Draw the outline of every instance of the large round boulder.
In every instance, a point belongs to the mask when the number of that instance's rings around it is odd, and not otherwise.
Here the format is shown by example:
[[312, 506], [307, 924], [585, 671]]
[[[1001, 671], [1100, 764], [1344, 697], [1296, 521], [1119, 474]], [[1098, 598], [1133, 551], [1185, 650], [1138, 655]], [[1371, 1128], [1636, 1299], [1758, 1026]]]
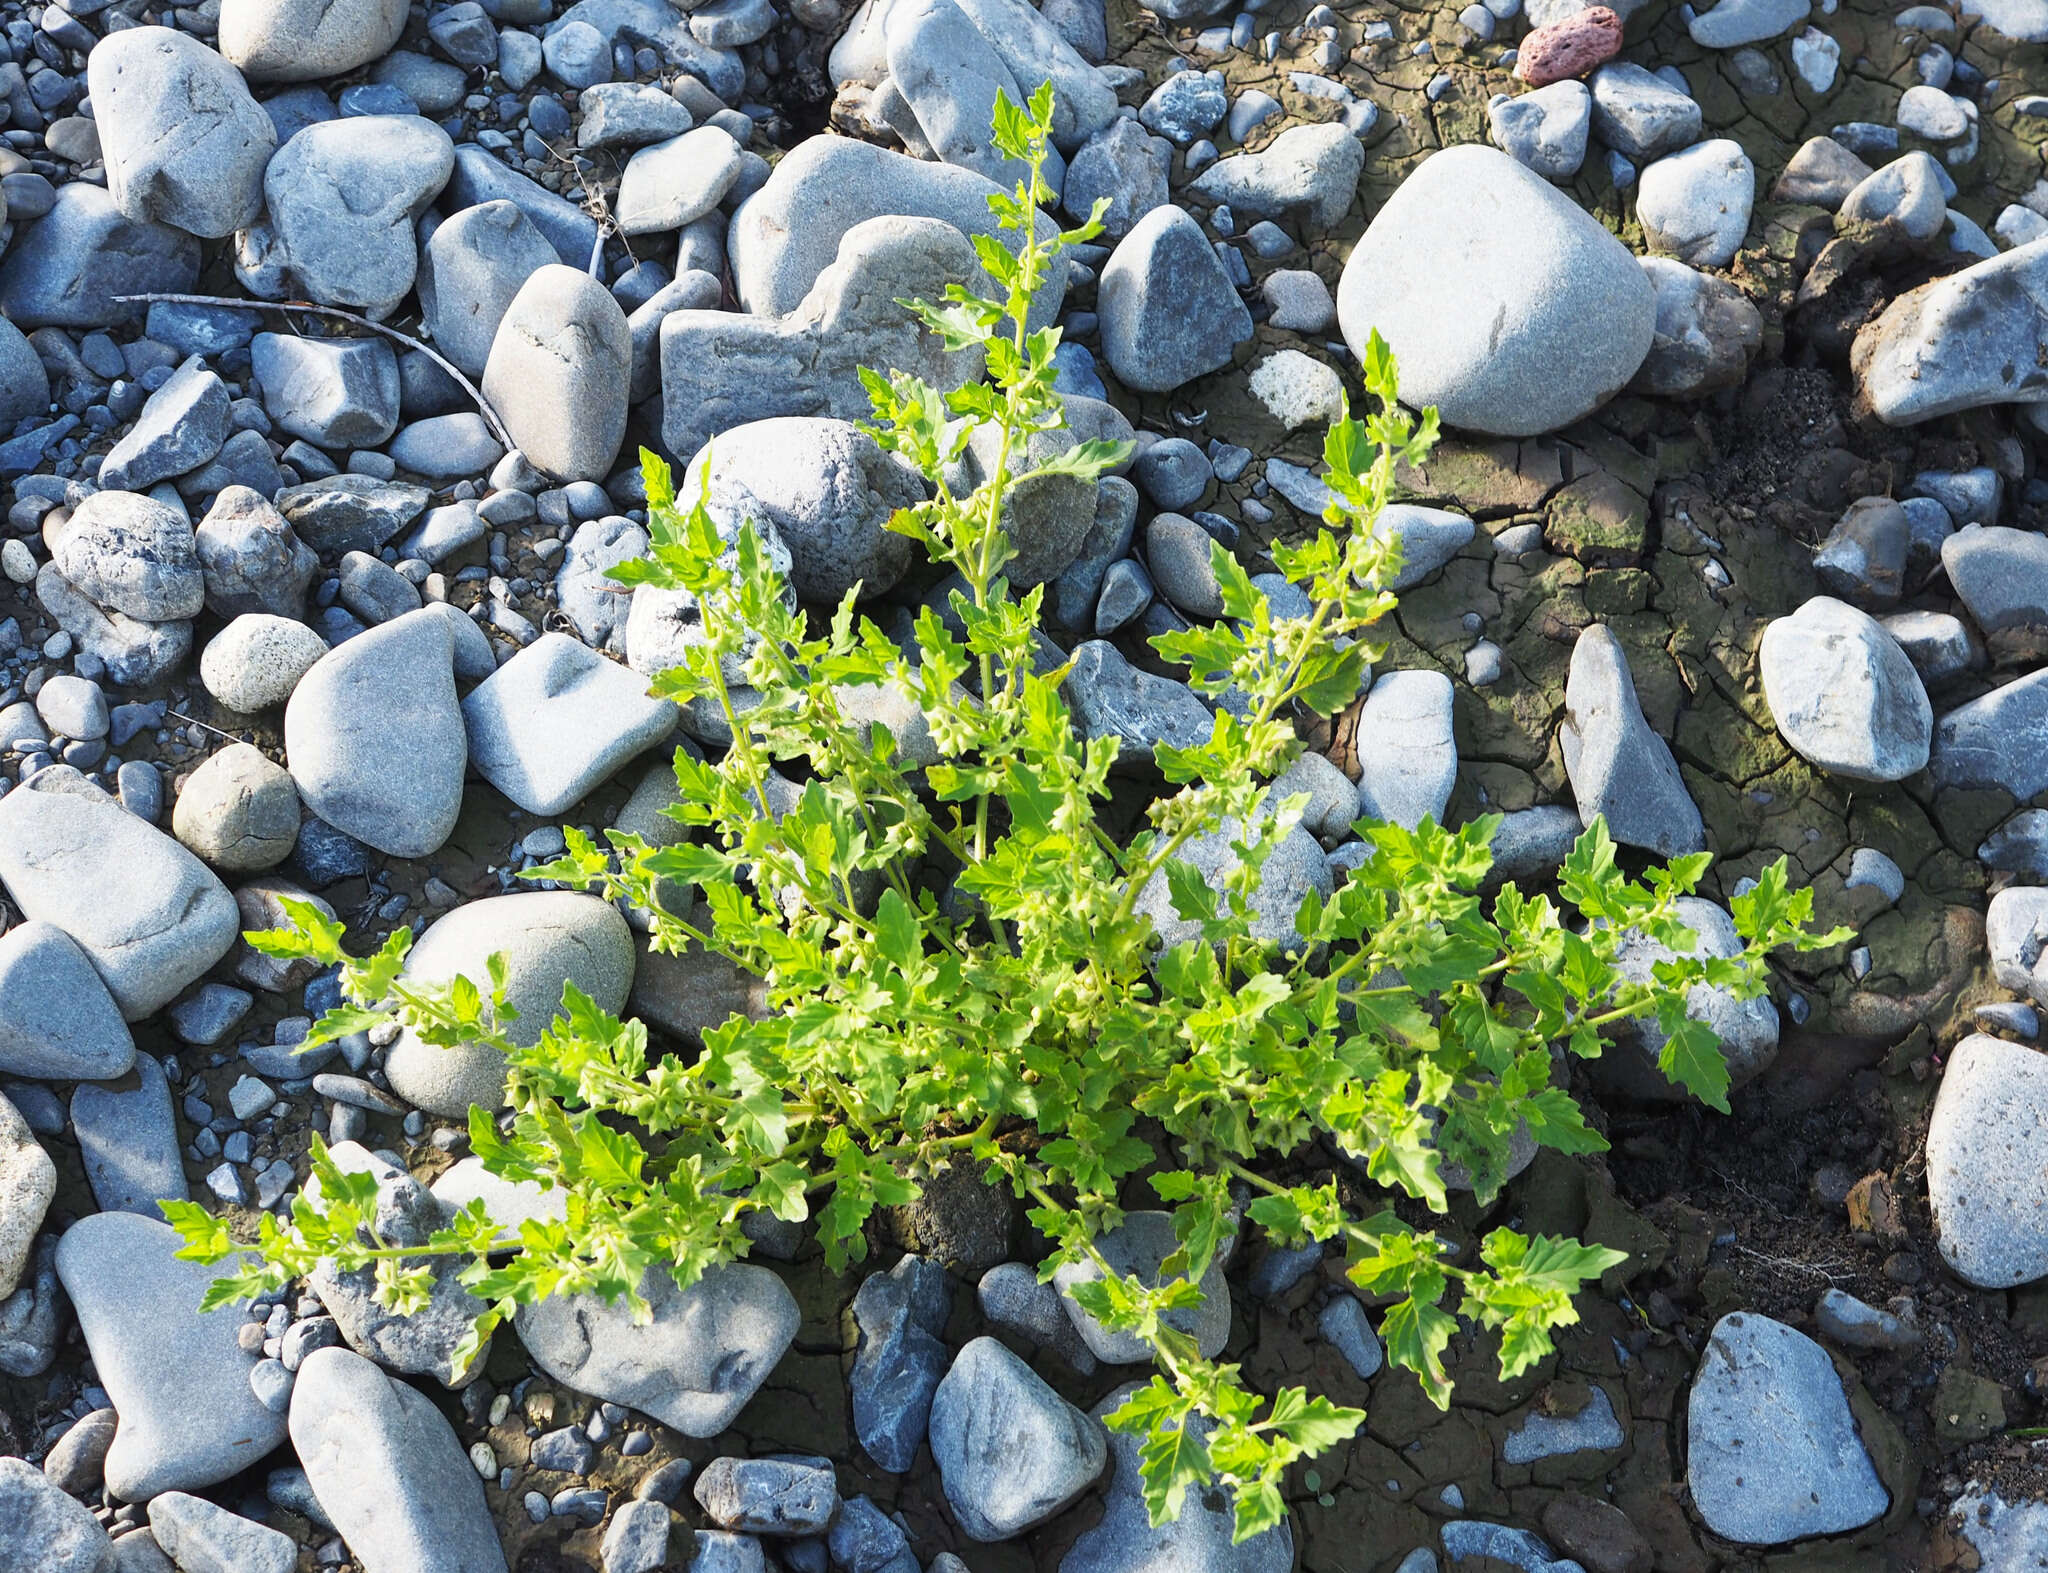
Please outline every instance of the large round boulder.
[[1403, 402], [1437, 406], [1445, 424], [1494, 435], [1525, 436], [1561, 429], [1601, 406], [1633, 377], [1653, 344], [1656, 294], [1633, 255], [1573, 201], [1508, 154], [1472, 143], [1445, 150], [1425, 160], [1384, 205], [1354, 249], [1341, 277], [1337, 298], [1340, 327], [1353, 353], [1361, 356], [1376, 329], [1399, 359]]

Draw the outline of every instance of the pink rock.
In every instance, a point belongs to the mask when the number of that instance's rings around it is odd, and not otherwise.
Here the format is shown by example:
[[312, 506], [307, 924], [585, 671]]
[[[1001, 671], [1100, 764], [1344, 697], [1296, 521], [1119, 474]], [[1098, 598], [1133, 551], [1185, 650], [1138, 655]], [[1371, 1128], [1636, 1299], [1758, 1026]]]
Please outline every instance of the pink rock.
[[1593, 6], [1531, 31], [1518, 48], [1515, 75], [1535, 88], [1580, 76], [1618, 55], [1623, 43], [1623, 24], [1615, 12], [1603, 6]]

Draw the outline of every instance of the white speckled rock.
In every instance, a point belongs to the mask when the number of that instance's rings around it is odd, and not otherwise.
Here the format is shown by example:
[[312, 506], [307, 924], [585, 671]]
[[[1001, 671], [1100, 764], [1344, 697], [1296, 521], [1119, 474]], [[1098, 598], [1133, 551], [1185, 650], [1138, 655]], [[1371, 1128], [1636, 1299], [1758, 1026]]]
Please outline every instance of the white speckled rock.
[[2048, 1275], [2048, 1204], [2044, 1204], [2040, 1177], [2048, 1165], [2048, 1057], [2030, 1047], [1979, 1034], [1967, 1038], [1949, 1055], [1927, 1135], [1927, 1182], [1938, 1247], [1949, 1265], [1967, 1281], [1985, 1288], [2006, 1289]]
[[1732, 1313], [1717, 1322], [1695, 1376], [1689, 1409], [1687, 1482], [1695, 1505], [1711, 1531], [1726, 1539], [1749, 1545], [1775, 1545], [1858, 1528], [1883, 1514], [1891, 1501], [1860, 1439], [1839, 1377], [1823, 1348], [1804, 1335], [1759, 1313]]
[[200, 678], [209, 693], [228, 710], [252, 715], [285, 703], [301, 679], [327, 653], [327, 646], [313, 629], [295, 619], [263, 613], [245, 613], [232, 619], [202, 650], [199, 666]]
[[0, 1301], [13, 1293], [34, 1249], [36, 1237], [56, 1188], [55, 1164], [36, 1139], [26, 1120], [4, 1096], [0, 1096]]

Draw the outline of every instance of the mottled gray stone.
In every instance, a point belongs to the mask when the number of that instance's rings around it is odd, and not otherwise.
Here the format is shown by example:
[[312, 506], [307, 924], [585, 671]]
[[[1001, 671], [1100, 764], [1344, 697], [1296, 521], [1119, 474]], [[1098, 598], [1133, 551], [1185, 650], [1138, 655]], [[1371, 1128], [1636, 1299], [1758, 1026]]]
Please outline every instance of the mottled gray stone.
[[133, 1038], [118, 1007], [84, 951], [63, 930], [49, 923], [31, 920], [0, 936], [0, 1073], [38, 1078], [90, 1081], [110, 1080], [125, 1074], [136, 1060]]
[[1230, 363], [1236, 345], [1253, 335], [1252, 320], [1199, 225], [1184, 209], [1168, 204], [1149, 211], [1117, 245], [1102, 273], [1097, 296], [1103, 352], [1120, 381], [1136, 391], [1165, 392]]
[[993, 1338], [981, 1336], [962, 1348], [933, 1400], [930, 1441], [946, 1498], [963, 1530], [972, 1539], [985, 1542], [1009, 1539], [1045, 1522], [1073, 1501], [1101, 1473], [1107, 1458], [1106, 1436], [1101, 1425], [1061, 1398], [1018, 1357]]
[[1890, 635], [1872, 617], [1831, 597], [1813, 597], [1791, 615], [1768, 624], [1759, 647], [1758, 664], [1765, 696], [1781, 734], [1802, 757], [1826, 770], [1857, 780], [1898, 781], [1918, 772], [1927, 765], [1934, 717], [1918, 672]]

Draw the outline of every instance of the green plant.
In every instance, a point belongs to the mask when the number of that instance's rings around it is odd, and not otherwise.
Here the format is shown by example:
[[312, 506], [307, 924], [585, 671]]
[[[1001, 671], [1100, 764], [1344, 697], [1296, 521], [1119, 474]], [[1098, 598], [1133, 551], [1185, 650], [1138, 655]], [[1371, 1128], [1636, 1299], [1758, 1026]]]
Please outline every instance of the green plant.
[[[906, 649], [859, 613], [855, 595], [816, 619], [797, 610], [753, 525], [723, 537], [703, 507], [679, 508], [665, 466], [646, 456], [652, 552], [615, 577], [687, 591], [702, 612], [701, 639], [653, 691], [716, 711], [733, 735], [722, 759], [676, 758], [677, 818], [695, 839], [659, 849], [614, 831], [609, 850], [572, 831], [565, 857], [532, 873], [649, 909], [656, 948], [714, 950], [766, 981], [771, 1011], [709, 1029], [695, 1058], [653, 1057], [643, 1025], [606, 1015], [575, 989], [533, 1047], [509, 1039], [502, 973], [432, 988], [404, 978], [405, 929], [367, 959], [347, 955], [340, 926], [290, 902], [291, 929], [249, 935], [258, 950], [340, 965], [346, 1003], [316, 1024], [312, 1044], [397, 1018], [430, 1043], [488, 1042], [506, 1056], [510, 1122], [472, 1110], [471, 1145], [491, 1172], [567, 1192], [566, 1223], [525, 1222], [509, 1250], [479, 1203], [423, 1248], [392, 1246], [374, 1232], [374, 1185], [312, 1148], [318, 1188], [244, 1242], [195, 1205], [167, 1207], [196, 1259], [234, 1264], [207, 1303], [272, 1292], [325, 1257], [376, 1270], [380, 1294], [400, 1310], [423, 1301], [429, 1256], [468, 1257], [462, 1280], [489, 1305], [464, 1356], [519, 1304], [581, 1290], [632, 1299], [650, 1266], [684, 1283], [746, 1251], [746, 1214], [813, 1219], [834, 1268], [862, 1259], [873, 1209], [909, 1201], [939, 1166], [969, 1161], [1028, 1201], [1060, 1264], [1091, 1260], [1101, 1275], [1072, 1291], [1087, 1312], [1150, 1343], [1160, 1370], [1109, 1422], [1138, 1434], [1152, 1517], [1173, 1516], [1188, 1486], [1231, 1486], [1240, 1539], [1279, 1521], [1285, 1468], [1352, 1435], [1364, 1415], [1294, 1387], [1262, 1398], [1174, 1323], [1241, 1213], [1280, 1243], [1342, 1240], [1353, 1284], [1382, 1303], [1387, 1355], [1448, 1402], [1443, 1354], [1461, 1315], [1498, 1333], [1504, 1375], [1542, 1358], [1583, 1283], [1623, 1259], [1615, 1251], [1495, 1228], [1463, 1265], [1393, 1203], [1447, 1209], [1446, 1164], [1461, 1165], [1483, 1205], [1503, 1186], [1512, 1132], [1570, 1154], [1604, 1147], [1556, 1076], [1556, 1055], [1597, 1056], [1604, 1027], [1654, 1014], [1670, 1037], [1659, 1063], [1672, 1079], [1724, 1110], [1728, 1076], [1711, 1032], [1684, 1016], [1686, 989], [1705, 982], [1757, 996], [1769, 950], [1831, 941], [1803, 932], [1812, 900], [1775, 865], [1732, 908], [1746, 949], [1736, 960], [1669, 960], [1643, 985], [1622, 980], [1613, 957], [1624, 929], [1686, 945], [1673, 905], [1705, 872], [1704, 855], [1628, 879], [1596, 823], [1560, 870], [1562, 905], [1507, 885], [1482, 902], [1493, 818], [1460, 827], [1362, 825], [1375, 852], [1330, 898], [1303, 902], [1285, 946], [1253, 938], [1262, 868], [1306, 800], [1273, 801], [1271, 782], [1298, 753], [1297, 718], [1335, 713], [1361, 691], [1396, 549], [1373, 527], [1398, 465], [1428, 452], [1437, 421], [1399, 410], [1394, 359], [1375, 337], [1362, 369], [1375, 411], [1329, 430], [1325, 527], [1272, 555], [1314, 609], [1280, 617], [1226, 550], [1211, 552], [1225, 617], [1152, 642], [1219, 706], [1206, 742], [1155, 749], [1160, 791], [1127, 845], [1103, 828], [1116, 740], [1078, 737], [1061, 685], [1068, 668], [1040, 671], [1041, 586], [1009, 586], [1005, 509], [1033, 435], [1063, 426], [1052, 361], [1059, 331], [1027, 327], [1027, 305], [1055, 248], [1096, 234], [1094, 222], [1052, 240], [1036, 236], [1051, 96], [1022, 107], [998, 102], [995, 143], [1031, 175], [991, 203], [1005, 236], [975, 244], [1002, 297], [905, 303], [950, 348], [983, 352], [988, 377], [946, 394], [903, 374], [868, 375], [877, 439], [931, 478], [934, 495], [891, 523], [959, 577], [946, 616], [925, 608]], [[1139, 1175], [1171, 1209], [1179, 1247], [1153, 1287], [1112, 1271], [1097, 1245]], [[927, 719], [939, 762], [913, 769], [881, 729], [847, 722], [844, 692], [882, 684], [908, 696]], [[1352, 1159], [1375, 1206], [1347, 1209], [1338, 1176], [1292, 1181], [1322, 1143]], [[1088, 441], [1034, 466], [1092, 481], [1125, 457], [1124, 445]], [[1142, 901], [1158, 881], [1197, 936], [1162, 951]], [[1181, 858], [1191, 841], [1227, 835], [1235, 862], [1213, 882]], [[985, 480], [961, 495], [944, 480], [979, 426]], [[662, 906], [677, 881], [702, 892], [690, 914]], [[771, 794], [776, 766], [801, 763], [802, 788]]]

